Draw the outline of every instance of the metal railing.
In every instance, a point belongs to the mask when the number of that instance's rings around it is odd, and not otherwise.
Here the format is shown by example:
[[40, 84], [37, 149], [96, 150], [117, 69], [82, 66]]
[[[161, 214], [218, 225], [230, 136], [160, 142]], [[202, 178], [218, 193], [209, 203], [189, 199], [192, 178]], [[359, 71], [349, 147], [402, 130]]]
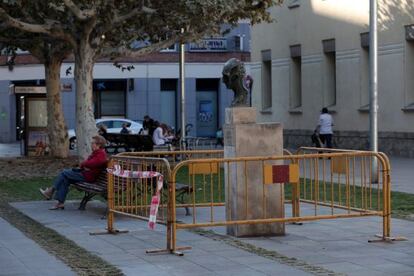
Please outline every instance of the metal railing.
[[[301, 148], [303, 154], [294, 155], [284, 149], [284, 156], [224, 158], [222, 150], [177, 151], [153, 152], [126, 152], [113, 156], [110, 167], [117, 163], [123, 170], [134, 171], [157, 171], [164, 176], [164, 194], [161, 201], [158, 222], [167, 225], [167, 248], [159, 251], [175, 253], [182, 249], [177, 246], [177, 230], [201, 227], [214, 227], [218, 226], [235, 227], [242, 225], [271, 225], [284, 229], [284, 223], [353, 217], [378, 216], [383, 217], [381, 240], [390, 239], [391, 229], [390, 216], [391, 212], [390, 163], [385, 154], [365, 151], [331, 150], [336, 152], [319, 153], [320, 148]], [[122, 179], [110, 175], [108, 183], [108, 231], [115, 232], [113, 225], [113, 214], [121, 214], [147, 220], [149, 215], [150, 199], [155, 191], [155, 179], [149, 178]], [[176, 202], [176, 185], [188, 186], [188, 192], [184, 201]], [[192, 216], [185, 216], [177, 210], [181, 207], [191, 208]], [[285, 202], [291, 203], [292, 213], [285, 212]], [[237, 211], [231, 206], [237, 198]], [[271, 212], [278, 205], [278, 212]], [[377, 165], [374, 170], [372, 165], [374, 161]]]
[[[177, 223], [177, 217], [174, 187], [170, 191], [172, 219], [171, 224], [171, 252], [176, 251], [176, 233], [178, 229], [256, 224], [271, 224], [351, 217], [378, 216], [383, 217], [383, 228], [382, 239], [390, 238], [390, 215], [391, 211], [390, 180], [390, 167], [388, 158], [382, 153], [345, 151], [333, 153], [292, 155], [264, 157], [224, 158], [192, 160], [183, 161], [176, 165], [172, 172], [172, 180], [171, 187], [182, 181], [193, 188], [186, 205], [192, 209], [193, 217], [188, 220], [179, 219], [185, 223]], [[269, 215], [269, 206], [278, 205], [276, 201], [284, 203], [285, 189], [286, 187], [286, 196], [292, 203], [292, 216], [287, 216], [284, 211], [274, 215]], [[228, 202], [233, 202], [231, 196], [238, 196], [238, 216], [234, 217]], [[373, 173], [371, 165], [374, 159], [379, 165], [377, 170]], [[253, 189], [260, 190], [253, 199], [250, 192]], [[373, 174], [378, 174], [378, 181], [374, 183], [371, 178]], [[224, 210], [224, 197], [227, 201], [226, 216], [223, 216]], [[256, 185], [250, 175], [255, 175], [255, 179], [262, 184]], [[255, 209], [255, 218], [250, 211], [253, 205]], [[256, 212], [258, 208], [262, 208], [260, 212]]]
[[221, 158], [225, 155], [223, 150], [187, 150], [183, 151], [179, 150], [177, 151], [163, 151], [141, 152], [124, 152], [115, 156], [120, 157], [145, 157], [158, 158], [162, 158], [166, 159], [169, 163], [171, 168], [174, 168], [176, 164], [182, 161], [192, 159], [216, 158]]

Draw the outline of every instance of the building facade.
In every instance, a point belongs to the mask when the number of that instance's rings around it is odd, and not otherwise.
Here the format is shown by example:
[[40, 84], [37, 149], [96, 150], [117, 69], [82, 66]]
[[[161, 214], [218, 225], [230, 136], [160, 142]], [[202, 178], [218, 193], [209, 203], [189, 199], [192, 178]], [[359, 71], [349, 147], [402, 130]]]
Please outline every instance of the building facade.
[[[257, 25], [252, 28], [252, 55], [251, 73], [255, 82], [253, 89], [253, 105], [258, 109], [258, 118], [262, 121], [273, 121], [282, 122], [284, 126], [285, 147], [294, 148], [304, 145], [311, 145], [310, 137], [317, 124], [322, 107], [327, 107], [334, 118], [334, 132], [336, 148], [369, 149], [369, 0], [286, 0], [283, 6], [271, 8], [272, 17], [276, 19], [274, 23]], [[379, 108], [378, 112], [379, 150], [392, 154], [407, 156], [414, 156], [414, 69], [414, 0], [400, 0], [394, 1], [378, 0], [378, 90]]]
[[[94, 112], [96, 118], [113, 117], [121, 117], [133, 120], [142, 120], [144, 116], [148, 114], [156, 120], [168, 124], [177, 130], [181, 128], [180, 121], [180, 113], [179, 61], [178, 44], [159, 52], [135, 59], [125, 59], [121, 62], [123, 69], [115, 67], [110, 61], [100, 60], [95, 64], [93, 89], [94, 99]], [[224, 109], [229, 106], [233, 98], [233, 92], [227, 89], [221, 80], [223, 64], [229, 59], [234, 57], [246, 62], [250, 62], [250, 27], [248, 23], [241, 23], [224, 37], [214, 38], [207, 38], [197, 43], [186, 44], [185, 82], [186, 86], [186, 123], [193, 126], [189, 135], [206, 137], [215, 136], [216, 131], [224, 123]], [[34, 125], [34, 129], [44, 127], [46, 123], [45, 115], [39, 115], [40, 110], [45, 111], [45, 97], [44, 66], [26, 52], [17, 56], [16, 64], [12, 69], [7, 66], [0, 66], [0, 142], [12, 142], [24, 137], [18, 134], [29, 126]], [[64, 62], [61, 69], [61, 95], [64, 115], [68, 128], [75, 128], [76, 120], [76, 113], [75, 102], [76, 98], [75, 83], [73, 77], [74, 67], [73, 60], [68, 59]], [[0, 57], [0, 64], [6, 64], [7, 57]]]

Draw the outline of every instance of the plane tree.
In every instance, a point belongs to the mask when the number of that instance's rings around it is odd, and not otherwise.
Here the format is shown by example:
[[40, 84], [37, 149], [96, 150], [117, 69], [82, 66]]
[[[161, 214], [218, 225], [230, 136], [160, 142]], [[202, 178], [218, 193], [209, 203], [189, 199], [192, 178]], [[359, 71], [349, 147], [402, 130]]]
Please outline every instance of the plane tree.
[[[64, 158], [68, 156], [69, 152], [69, 144], [67, 130], [63, 114], [60, 93], [60, 75], [62, 62], [70, 55], [71, 50], [64, 41], [56, 39], [40, 34], [27, 32], [1, 24], [0, 27], [0, 49], [10, 53], [13, 58], [7, 62], [11, 71], [12, 70], [15, 56], [15, 52], [19, 49], [30, 52], [35, 57], [44, 65], [45, 71], [45, 76], [48, 120], [47, 118], [47, 130], [49, 141], [50, 152], [53, 157]], [[21, 11], [15, 10], [9, 10], [15, 14], [17, 14]]]
[[[282, 2], [282, 0], [265, 0], [261, 1], [253, 0], [151, 0], [57, 0], [49, 1], [35, 0], [3, 0], [0, 5], [0, 17], [5, 24], [24, 31], [42, 34], [46, 36], [65, 41], [73, 51], [75, 62], [76, 104], [76, 115], [77, 121], [76, 128], [79, 157], [86, 157], [90, 152], [90, 137], [96, 133], [92, 99], [93, 67], [100, 57], [110, 57], [114, 62], [124, 57], [134, 57], [147, 54], [167, 47], [177, 42], [182, 43], [198, 40], [206, 36], [218, 34], [223, 23], [233, 27], [242, 19], [250, 20], [252, 24], [271, 20], [268, 10], [271, 6]], [[27, 16], [19, 17], [14, 16], [8, 12], [11, 5], [27, 11]], [[34, 20], [29, 20], [34, 6], [36, 11], [41, 11]]]

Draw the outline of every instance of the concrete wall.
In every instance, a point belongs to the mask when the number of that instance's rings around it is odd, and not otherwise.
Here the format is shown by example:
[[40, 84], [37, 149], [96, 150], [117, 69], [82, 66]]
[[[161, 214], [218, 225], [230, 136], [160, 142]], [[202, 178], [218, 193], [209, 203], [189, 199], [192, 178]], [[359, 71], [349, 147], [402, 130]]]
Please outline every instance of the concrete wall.
[[[251, 70], [255, 82], [253, 90], [253, 104], [259, 109], [258, 119], [262, 121], [271, 121], [282, 122], [285, 129], [299, 132], [313, 130], [316, 126], [319, 113], [322, 107], [327, 106], [333, 113], [336, 136], [354, 131], [364, 136], [369, 128], [368, 97], [368, 50], [361, 47], [361, 33], [369, 32], [369, 0], [338, 0], [332, 1], [311, 0], [307, 1], [295, 1], [301, 5], [295, 8], [288, 7], [292, 1], [285, 1], [285, 6], [272, 8], [271, 12], [276, 21], [275, 23], [257, 25], [252, 28], [252, 59]], [[406, 136], [413, 133], [414, 110], [408, 107], [414, 103], [414, 83], [411, 79], [414, 73], [414, 46], [405, 40], [405, 25], [413, 24], [414, 0], [398, 0], [392, 1], [378, 0], [379, 14], [379, 130], [387, 139], [380, 140], [380, 145], [400, 141], [395, 137]], [[290, 107], [292, 64], [290, 46], [301, 44], [302, 72], [302, 105], [294, 109]], [[329, 106], [326, 95], [327, 64], [322, 42], [327, 39], [335, 39], [336, 69], [336, 104]], [[262, 111], [262, 89], [261, 78], [262, 58], [261, 54], [263, 50], [271, 50], [272, 70], [272, 109]], [[287, 139], [286, 146], [300, 146], [299, 140]], [[339, 143], [339, 147], [345, 147], [348, 143]], [[363, 147], [367, 143], [357, 143]]]

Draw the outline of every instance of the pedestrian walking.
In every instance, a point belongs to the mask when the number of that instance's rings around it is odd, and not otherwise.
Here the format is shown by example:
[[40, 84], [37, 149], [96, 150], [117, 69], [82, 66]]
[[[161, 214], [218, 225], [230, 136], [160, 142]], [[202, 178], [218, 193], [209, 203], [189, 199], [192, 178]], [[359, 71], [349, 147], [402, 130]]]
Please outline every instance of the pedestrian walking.
[[328, 110], [325, 106], [322, 110], [320, 115], [318, 124], [315, 130], [315, 133], [319, 134], [319, 137], [322, 143], [328, 148], [332, 148], [332, 144], [333, 128], [332, 130], [333, 124], [333, 119]]

